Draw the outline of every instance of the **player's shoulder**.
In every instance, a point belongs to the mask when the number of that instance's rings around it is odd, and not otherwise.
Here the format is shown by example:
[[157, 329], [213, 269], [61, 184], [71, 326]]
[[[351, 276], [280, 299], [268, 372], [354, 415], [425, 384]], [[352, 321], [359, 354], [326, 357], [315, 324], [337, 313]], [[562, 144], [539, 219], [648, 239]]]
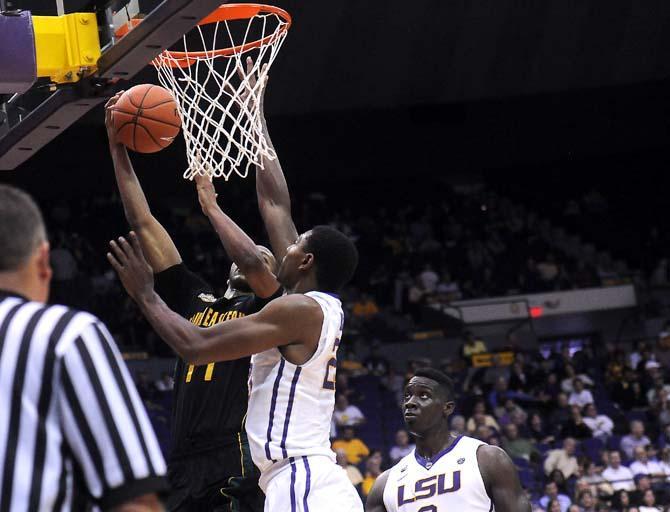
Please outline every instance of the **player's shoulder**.
[[476, 453], [478, 465], [485, 485], [492, 480], [495, 475], [510, 471], [514, 471], [514, 465], [508, 454], [500, 447], [482, 443], [477, 449]]

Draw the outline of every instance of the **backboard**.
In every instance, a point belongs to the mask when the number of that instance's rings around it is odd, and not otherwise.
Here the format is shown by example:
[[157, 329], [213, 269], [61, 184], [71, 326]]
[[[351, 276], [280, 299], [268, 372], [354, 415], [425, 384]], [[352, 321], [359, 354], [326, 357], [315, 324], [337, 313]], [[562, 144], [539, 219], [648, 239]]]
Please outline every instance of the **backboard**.
[[[110, 97], [118, 89], [127, 88], [126, 81], [131, 79], [147, 66], [152, 59], [188, 32], [203, 18], [226, 1], [212, 0], [0, 0], [0, 11], [33, 10], [40, 15], [51, 16], [74, 13], [96, 13], [101, 54], [95, 63], [80, 69], [72, 83], [55, 83], [47, 78], [38, 78], [27, 92], [0, 95], [0, 170], [14, 170], [90, 110]], [[120, 39], [114, 36], [121, 25], [134, 18], [143, 18], [143, 21]], [[4, 73], [3, 62], [0, 62], [0, 73]]]

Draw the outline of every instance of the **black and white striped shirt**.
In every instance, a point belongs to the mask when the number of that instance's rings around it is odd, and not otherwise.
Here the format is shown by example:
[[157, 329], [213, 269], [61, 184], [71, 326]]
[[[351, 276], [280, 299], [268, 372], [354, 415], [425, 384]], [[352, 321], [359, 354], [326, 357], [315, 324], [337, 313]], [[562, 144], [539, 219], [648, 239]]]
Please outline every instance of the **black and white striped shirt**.
[[29, 301], [17, 295], [0, 291], [0, 511], [58, 511], [80, 509], [91, 505], [105, 509], [164, 488], [165, 463], [144, 407], [113, 339], [104, 325], [96, 317], [61, 306], [51, 306]]

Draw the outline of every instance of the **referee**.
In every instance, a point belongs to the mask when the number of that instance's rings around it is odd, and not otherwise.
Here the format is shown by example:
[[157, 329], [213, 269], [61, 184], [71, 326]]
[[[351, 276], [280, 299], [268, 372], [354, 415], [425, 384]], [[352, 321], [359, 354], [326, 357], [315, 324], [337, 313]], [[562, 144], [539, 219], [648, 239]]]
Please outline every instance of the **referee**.
[[116, 346], [106, 327], [94, 316], [62, 306], [46, 306], [52, 272], [49, 262], [49, 250], [44, 224], [38, 207], [28, 195], [12, 187], [0, 185], [0, 512], [111, 509], [123, 511], [160, 511], [162, 507], [155, 493], [165, 488], [165, 463], [142, 403]]

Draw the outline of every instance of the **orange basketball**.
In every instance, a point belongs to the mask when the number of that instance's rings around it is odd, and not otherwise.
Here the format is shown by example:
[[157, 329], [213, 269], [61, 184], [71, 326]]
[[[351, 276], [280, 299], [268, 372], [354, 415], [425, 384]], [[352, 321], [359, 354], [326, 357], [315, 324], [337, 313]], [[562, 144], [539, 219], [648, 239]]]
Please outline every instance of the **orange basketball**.
[[161, 150], [170, 145], [179, 132], [181, 123], [178, 113], [177, 105], [171, 92], [159, 86], [151, 84], [142, 84], [133, 87], [125, 92], [113, 107], [112, 118], [118, 141], [131, 150], [141, 153], [153, 153]]

